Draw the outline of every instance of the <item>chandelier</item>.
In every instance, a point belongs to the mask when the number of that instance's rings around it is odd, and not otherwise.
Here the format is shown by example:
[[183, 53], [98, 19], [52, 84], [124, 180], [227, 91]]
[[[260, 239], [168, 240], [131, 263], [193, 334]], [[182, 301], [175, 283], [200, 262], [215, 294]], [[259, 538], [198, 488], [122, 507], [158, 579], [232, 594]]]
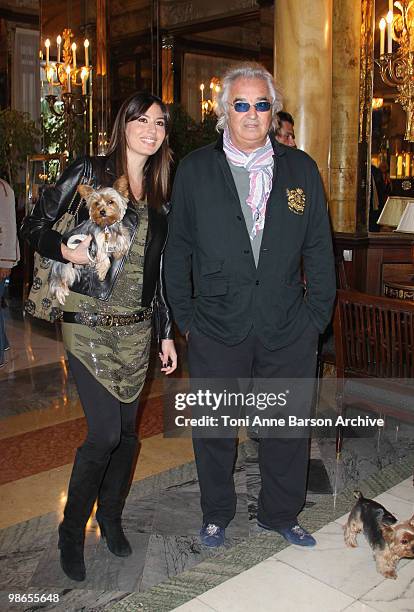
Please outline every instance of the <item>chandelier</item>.
[[[90, 44], [87, 38], [83, 41], [84, 55], [84, 64], [79, 63], [78, 45], [72, 41], [74, 35], [71, 29], [66, 29], [56, 39], [56, 47], [52, 50], [50, 39], [45, 39], [45, 56], [41, 50], [40, 59], [46, 80], [44, 84], [49, 91], [45, 98], [52, 114], [56, 117], [63, 117], [66, 125], [67, 141], [67, 147], [70, 154], [73, 148], [73, 134], [75, 117], [84, 116], [86, 125], [88, 118], [92, 111], [91, 101], [92, 95], [92, 67], [90, 63]], [[88, 121], [91, 125], [91, 117]]]
[[[380, 69], [381, 78], [386, 85], [397, 89], [398, 95], [394, 102], [400, 103], [406, 114], [406, 127], [405, 140], [414, 142], [414, 0], [389, 0], [389, 9], [386, 19], [382, 18], [379, 23], [380, 35], [380, 57], [376, 62]], [[387, 51], [385, 54], [385, 30], [387, 30]], [[398, 47], [393, 51], [393, 40]]]

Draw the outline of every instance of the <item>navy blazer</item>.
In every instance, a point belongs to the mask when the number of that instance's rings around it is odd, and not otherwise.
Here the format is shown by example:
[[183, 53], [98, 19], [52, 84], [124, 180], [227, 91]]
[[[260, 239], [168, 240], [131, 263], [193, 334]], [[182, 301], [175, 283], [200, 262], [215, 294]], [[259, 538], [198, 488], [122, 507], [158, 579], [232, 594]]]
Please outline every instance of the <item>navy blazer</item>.
[[[330, 226], [322, 182], [315, 162], [305, 152], [279, 144], [271, 137], [274, 150], [273, 186], [268, 200], [259, 260], [256, 268], [250, 240], [234, 180], [224, 152], [222, 135], [217, 142], [190, 153], [179, 165], [173, 187], [172, 210], [169, 216], [169, 236], [165, 253], [165, 276], [168, 299], [178, 326], [183, 333], [195, 326], [198, 330], [227, 345], [235, 345], [245, 338], [253, 325], [262, 343], [271, 350], [288, 345], [299, 337], [307, 326], [312, 325], [322, 333], [330, 320], [336, 292], [334, 261]], [[302, 264], [306, 280], [306, 292], [302, 278]]]

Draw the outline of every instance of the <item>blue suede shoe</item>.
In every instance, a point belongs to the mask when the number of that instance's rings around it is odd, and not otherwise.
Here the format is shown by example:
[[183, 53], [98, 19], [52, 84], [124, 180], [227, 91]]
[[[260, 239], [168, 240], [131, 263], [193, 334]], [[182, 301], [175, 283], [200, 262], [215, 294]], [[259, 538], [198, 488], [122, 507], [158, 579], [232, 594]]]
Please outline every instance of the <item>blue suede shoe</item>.
[[274, 531], [278, 533], [284, 537], [289, 543], [301, 546], [312, 547], [316, 545], [316, 541], [314, 537], [298, 524], [289, 527], [277, 529], [266, 525], [262, 523], [258, 520], [257, 523], [260, 528], [267, 530]]
[[218, 547], [224, 545], [225, 533], [225, 529], [217, 525], [210, 523], [204, 523], [200, 531], [200, 538], [203, 545], [210, 547]]

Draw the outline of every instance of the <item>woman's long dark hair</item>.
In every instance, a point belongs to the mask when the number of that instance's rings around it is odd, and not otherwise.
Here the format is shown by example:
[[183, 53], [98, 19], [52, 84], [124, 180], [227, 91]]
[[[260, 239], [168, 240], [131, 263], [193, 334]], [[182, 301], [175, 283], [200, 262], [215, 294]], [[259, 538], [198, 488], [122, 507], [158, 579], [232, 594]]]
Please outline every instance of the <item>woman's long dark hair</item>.
[[149, 206], [159, 208], [169, 199], [170, 179], [170, 167], [172, 159], [171, 151], [169, 146], [168, 137], [170, 126], [170, 116], [166, 106], [159, 97], [146, 92], [137, 92], [126, 99], [121, 106], [115, 119], [107, 155], [115, 154], [118, 177], [124, 173], [128, 177], [127, 154], [126, 123], [137, 119], [142, 115], [155, 103], [159, 106], [164, 116], [166, 137], [156, 153], [148, 157], [144, 167], [143, 178], [143, 188], [142, 199], [146, 198]]

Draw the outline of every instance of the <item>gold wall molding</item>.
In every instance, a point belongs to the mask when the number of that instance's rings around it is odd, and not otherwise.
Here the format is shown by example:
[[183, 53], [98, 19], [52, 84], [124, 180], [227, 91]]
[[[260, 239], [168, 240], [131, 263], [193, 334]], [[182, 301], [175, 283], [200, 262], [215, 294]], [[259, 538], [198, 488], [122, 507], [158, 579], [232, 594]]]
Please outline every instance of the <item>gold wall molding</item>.
[[371, 136], [372, 99], [373, 91], [373, 66], [374, 36], [374, 0], [361, 0], [361, 28], [360, 47], [361, 51], [360, 60], [360, 83], [359, 94], [360, 98], [359, 135], [359, 142], [371, 142]]
[[205, 0], [163, 0], [160, 7], [161, 13], [161, 22], [163, 27], [170, 27], [174, 25], [180, 25], [188, 21], [225, 16], [226, 12], [234, 12], [238, 10], [259, 8], [255, 0], [232, 0], [231, 6], [227, 5], [221, 0], [210, 0], [206, 3]]
[[375, 5], [375, 0], [361, 0], [361, 27], [360, 46], [361, 50], [360, 61], [359, 115], [358, 155], [357, 174], [357, 184], [355, 226], [356, 232], [361, 234], [368, 232], [369, 218], [369, 211], [371, 180], [371, 148], [372, 114], [373, 81], [374, 65], [373, 61], [374, 53]]

